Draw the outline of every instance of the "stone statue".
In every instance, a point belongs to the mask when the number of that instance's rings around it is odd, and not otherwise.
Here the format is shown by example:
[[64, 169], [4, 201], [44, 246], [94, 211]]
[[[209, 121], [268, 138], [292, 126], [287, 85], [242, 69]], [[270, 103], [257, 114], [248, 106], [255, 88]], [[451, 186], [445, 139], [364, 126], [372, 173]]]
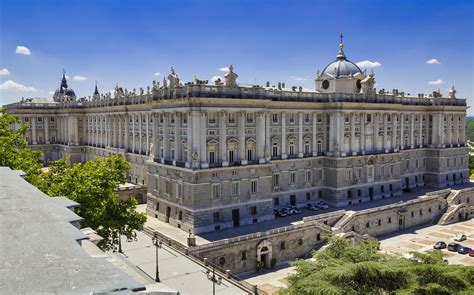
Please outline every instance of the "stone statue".
[[145, 89], [147, 89], [146, 93], [149, 94], [150, 92], [150, 86], [146, 86], [148, 87]]
[[168, 88], [168, 86], [166, 78], [163, 78], [163, 87], [164, 89]]
[[140, 87], [139, 89], [139, 93], [140, 95], [144, 95], [144, 91], [143, 87]]
[[171, 73], [168, 75], [169, 85], [170, 88], [174, 88], [179, 87], [180, 83], [180, 82], [179, 78], [175, 72], [174, 68], [172, 66], [171, 69]]
[[153, 142], [150, 142], [149, 151], [149, 159], [150, 161], [154, 161], [154, 149]]
[[192, 159], [193, 161], [197, 161], [198, 159], [198, 155], [196, 151], [192, 152]]
[[214, 84], [217, 86], [222, 86], [223, 84], [221, 78], [220, 77], [214, 80]]
[[225, 73], [224, 80], [225, 78], [224, 85], [227, 87], [238, 87], [238, 83], [237, 85], [236, 80], [238, 77], [238, 75], [237, 74], [233, 72], [233, 66], [231, 65], [228, 67], [229, 71], [226, 75]]
[[454, 87], [454, 84], [451, 89], [449, 91], [449, 98], [455, 99], [456, 97], [456, 92], [457, 92]]
[[365, 94], [366, 96], [375, 95], [375, 87], [374, 89], [375, 81], [374, 74], [372, 73], [365, 78], [361, 81], [361, 88], [360, 92], [361, 94]]

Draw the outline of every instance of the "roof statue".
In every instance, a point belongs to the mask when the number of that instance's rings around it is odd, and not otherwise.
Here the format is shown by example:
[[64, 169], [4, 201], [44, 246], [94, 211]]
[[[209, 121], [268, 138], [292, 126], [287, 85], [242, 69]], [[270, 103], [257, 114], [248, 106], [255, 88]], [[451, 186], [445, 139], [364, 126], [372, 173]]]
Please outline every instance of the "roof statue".
[[375, 83], [374, 73], [373, 72], [366, 77], [366, 78], [361, 81], [361, 88], [360, 93], [368, 96], [377, 94], [374, 87]]
[[228, 67], [229, 71], [226, 75], [225, 73], [224, 80], [225, 78], [224, 85], [227, 87], [238, 87], [238, 83], [237, 85], [236, 80], [238, 77], [238, 75], [237, 74], [233, 72], [233, 65], [231, 65]]
[[170, 88], [175, 88], [180, 86], [180, 80], [173, 67], [171, 67], [171, 73], [168, 75], [169, 85]]
[[118, 85], [119, 84], [116, 84], [114, 94], [114, 98], [122, 98], [124, 95], [124, 91], [121, 86], [120, 88]]
[[456, 97], [456, 92], [457, 92], [454, 87], [454, 84], [451, 89], [449, 91], [449, 98], [455, 99]]

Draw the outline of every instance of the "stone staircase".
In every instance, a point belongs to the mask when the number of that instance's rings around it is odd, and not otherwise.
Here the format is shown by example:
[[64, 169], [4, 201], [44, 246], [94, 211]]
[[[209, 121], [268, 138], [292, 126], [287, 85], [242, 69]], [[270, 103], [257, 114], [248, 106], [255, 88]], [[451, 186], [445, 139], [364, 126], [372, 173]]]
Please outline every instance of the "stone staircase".
[[453, 204], [449, 206], [446, 211], [441, 217], [438, 222], [438, 224], [443, 225], [449, 224], [456, 221], [456, 219], [453, 219], [455, 220], [451, 222], [452, 217], [454, 217], [456, 213], [457, 214], [459, 210], [465, 207], [465, 204], [461, 204], [455, 205]]
[[354, 214], [356, 214], [356, 211], [346, 211], [343, 217], [337, 221], [337, 222], [333, 227], [333, 231], [337, 232], [341, 232], [343, 227], [348, 224], [351, 220]]

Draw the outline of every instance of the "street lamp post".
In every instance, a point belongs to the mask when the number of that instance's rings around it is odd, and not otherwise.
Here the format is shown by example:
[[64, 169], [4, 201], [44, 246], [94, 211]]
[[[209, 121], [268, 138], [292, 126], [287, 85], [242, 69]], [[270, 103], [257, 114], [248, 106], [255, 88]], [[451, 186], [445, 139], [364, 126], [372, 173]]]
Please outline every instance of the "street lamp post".
[[158, 255], [158, 249], [162, 247], [162, 243], [161, 240], [159, 240], [156, 233], [155, 234], [152, 238], [153, 245], [155, 246], [156, 250], [156, 269], [155, 282], [160, 282], [159, 274]]
[[213, 266], [212, 270], [212, 274], [211, 271], [208, 269], [206, 272], [206, 273], [208, 280], [212, 281], [213, 285], [213, 295], [215, 295], [215, 285], [221, 285], [222, 283], [222, 277], [219, 276], [215, 274], [215, 269]]

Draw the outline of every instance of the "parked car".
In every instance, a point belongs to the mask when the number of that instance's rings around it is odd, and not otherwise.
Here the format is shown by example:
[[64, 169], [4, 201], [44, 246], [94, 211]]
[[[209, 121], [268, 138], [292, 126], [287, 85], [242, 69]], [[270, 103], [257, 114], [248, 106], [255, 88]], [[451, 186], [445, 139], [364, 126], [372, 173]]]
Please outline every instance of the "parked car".
[[464, 254], [462, 255], [468, 254], [471, 250], [471, 248], [464, 246], [462, 246], [462, 245], [458, 247], [457, 252], [460, 254]]
[[288, 208], [283, 208], [282, 210], [288, 215], [293, 215], [294, 213], [292, 209]]
[[276, 210], [274, 210], [275, 215], [280, 217], [284, 217], [287, 216], [286, 210], [280, 209]]
[[323, 209], [328, 209], [329, 207], [324, 201], [320, 200], [317, 204], [318, 208]]
[[455, 252], [457, 251], [458, 247], [460, 247], [460, 244], [456, 243], [452, 242], [454, 243], [449, 243], [447, 249], [448, 247], [448, 251]]
[[461, 242], [467, 239], [466, 235], [464, 234], [459, 234], [454, 237], [454, 241], [459, 242]]
[[447, 247], [447, 244], [445, 242], [441, 241], [440, 241], [436, 243], [435, 243], [433, 247], [434, 249], [439, 250], [443, 249]]
[[469, 251], [469, 256], [472, 257], [474, 257], [474, 249], [471, 249], [470, 253]]
[[320, 210], [318, 206], [314, 204], [308, 204], [308, 209], [315, 211], [319, 211]]

